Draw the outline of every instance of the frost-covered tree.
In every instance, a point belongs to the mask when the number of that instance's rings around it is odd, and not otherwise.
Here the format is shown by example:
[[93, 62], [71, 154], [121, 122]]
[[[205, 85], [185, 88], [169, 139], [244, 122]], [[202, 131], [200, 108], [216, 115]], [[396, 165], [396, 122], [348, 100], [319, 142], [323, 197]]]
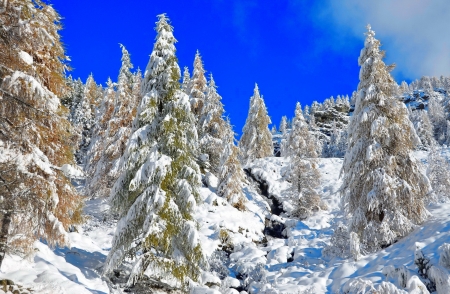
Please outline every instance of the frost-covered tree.
[[399, 88], [401, 94], [407, 93], [409, 90], [408, 85], [406, 81], [402, 81]]
[[297, 101], [295, 112], [295, 116], [293, 120], [293, 125], [287, 141], [285, 156], [290, 156], [291, 160], [290, 167], [290, 174], [289, 179], [292, 185], [291, 192], [296, 208], [295, 214], [302, 219], [307, 218], [311, 211], [317, 210], [325, 207], [315, 189], [320, 183], [320, 174], [318, 170], [317, 158], [317, 154], [314, 137], [309, 133], [308, 126], [303, 116], [301, 105]]
[[245, 181], [245, 176], [239, 158], [239, 149], [234, 142], [235, 140], [233, 131], [229, 121], [226, 121], [226, 130], [224, 133], [223, 147], [219, 176], [218, 195], [227, 199], [229, 203], [240, 210], [245, 210], [245, 205], [246, 199], [243, 193], [242, 188]]
[[200, 268], [206, 264], [199, 241], [193, 211], [196, 205], [200, 200], [199, 191], [201, 180], [199, 168], [195, 161], [197, 147], [197, 134], [194, 117], [190, 108], [189, 97], [180, 90], [180, 71], [175, 53], [175, 40], [172, 27], [166, 15], [161, 14], [156, 26], [157, 38], [143, 79], [142, 92], [143, 96], [133, 123], [133, 131], [120, 162], [124, 170], [112, 188], [110, 199], [112, 210], [117, 212], [121, 217], [114, 236], [111, 250], [105, 263], [104, 274], [111, 273], [113, 269], [120, 265], [128, 255], [136, 258], [128, 283], [133, 284], [146, 272], [152, 279], [173, 287], [185, 288], [188, 279], [198, 280]]
[[223, 152], [223, 139], [228, 127], [223, 117], [224, 109], [221, 101], [221, 97], [217, 92], [217, 87], [211, 73], [207, 88], [207, 92], [204, 100], [204, 104], [201, 110], [198, 122], [198, 130], [200, 145], [200, 151], [204, 154], [208, 154], [210, 168], [213, 173], [218, 174], [220, 166], [221, 156]]
[[281, 123], [280, 121], [279, 129], [280, 133], [284, 135], [286, 131], [287, 127], [287, 118], [286, 116], [282, 116]]
[[188, 91], [189, 89], [190, 79], [190, 75], [189, 70], [187, 66], [185, 66], [184, 69], [183, 78], [181, 86], [181, 90], [185, 93], [189, 95]]
[[86, 155], [86, 167], [85, 165], [86, 180], [84, 194], [93, 197], [104, 193], [106, 178], [103, 171], [106, 166], [104, 155], [105, 143], [107, 139], [107, 133], [109, 121], [112, 119], [114, 112], [114, 101], [116, 94], [115, 87], [116, 85], [108, 78], [107, 86], [100, 104], [99, 110], [95, 119], [92, 138]]
[[419, 82], [419, 87], [426, 93], [430, 94], [434, 90], [430, 79], [428, 76], [422, 76]]
[[248, 116], [244, 127], [242, 136], [239, 142], [239, 147], [241, 151], [241, 161], [244, 165], [254, 159], [267, 157], [273, 155], [273, 149], [272, 136], [268, 127], [271, 122], [270, 118], [268, 115], [266, 107], [263, 99], [260, 95], [257, 84], [255, 83], [254, 94], [250, 99], [250, 106]]
[[444, 108], [440, 102], [435, 95], [431, 95], [428, 105], [428, 115], [431, 122], [433, 126], [435, 140], [440, 144], [446, 143], [445, 142], [446, 135], [447, 131], [447, 127], [446, 116], [444, 110]]
[[66, 95], [66, 82], [64, 76], [67, 58], [58, 32], [61, 28], [60, 17], [52, 7], [39, 0], [11, 0], [0, 3], [0, 98], [0, 205], [1, 209], [0, 228], [0, 267], [6, 253], [10, 252], [26, 254], [34, 251], [33, 243], [37, 240], [45, 240], [50, 245], [68, 245], [68, 237], [66, 233], [68, 227], [81, 221], [81, 199], [63, 173], [62, 166], [73, 163], [71, 127], [66, 119], [68, 112], [58, 98]]
[[427, 148], [435, 144], [434, 136], [433, 127], [431, 123], [427, 112], [423, 110], [414, 110], [416, 111], [409, 110], [409, 117], [419, 138], [421, 142], [421, 146]]
[[341, 157], [343, 157], [345, 153], [345, 148], [343, 151], [342, 148], [342, 141], [341, 137], [342, 133], [336, 126], [336, 122], [334, 121], [333, 120], [329, 141], [324, 144], [327, 144], [323, 147], [322, 156], [326, 158]]
[[203, 66], [203, 62], [200, 55], [199, 51], [197, 50], [194, 60], [192, 77], [189, 82], [188, 93], [190, 97], [191, 108], [193, 113], [198, 117], [204, 104], [204, 101], [207, 89], [207, 81], [205, 75], [205, 71]]
[[78, 149], [75, 155], [76, 157], [77, 163], [84, 165], [86, 164], [86, 155], [88, 151], [93, 132], [96, 114], [96, 110], [99, 103], [100, 97], [102, 96], [101, 89], [96, 83], [94, 79], [92, 73], [88, 78], [85, 85], [82, 99], [75, 111], [77, 114], [73, 123], [76, 128], [81, 131], [81, 139], [79, 144]]
[[432, 143], [430, 150], [428, 154], [428, 160], [427, 175], [430, 181], [433, 192], [435, 196], [438, 201], [448, 200], [450, 197], [450, 164], [440, 153], [439, 147]]
[[361, 67], [357, 98], [354, 112], [349, 125], [348, 149], [342, 166], [343, 182], [341, 188], [342, 203], [344, 211], [349, 220], [349, 230], [356, 233], [360, 240], [362, 253], [374, 251], [384, 246], [388, 246], [411, 231], [428, 217], [424, 202], [431, 189], [428, 178], [421, 173], [418, 162], [412, 157], [412, 150], [419, 140], [409, 119], [407, 109], [403, 103], [396, 99], [397, 85], [389, 72], [391, 68], [383, 63], [384, 52], [380, 51], [380, 42], [374, 37], [375, 33], [367, 26], [365, 45], [361, 52], [358, 62]]

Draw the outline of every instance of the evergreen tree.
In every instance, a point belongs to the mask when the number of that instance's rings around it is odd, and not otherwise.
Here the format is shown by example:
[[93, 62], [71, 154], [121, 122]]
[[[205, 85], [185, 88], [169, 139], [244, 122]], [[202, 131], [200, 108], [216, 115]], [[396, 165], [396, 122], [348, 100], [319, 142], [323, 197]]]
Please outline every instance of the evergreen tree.
[[218, 174], [220, 165], [221, 157], [223, 150], [223, 139], [227, 128], [225, 120], [223, 118], [224, 109], [221, 101], [221, 97], [217, 92], [217, 87], [211, 73], [203, 106], [201, 110], [198, 122], [198, 131], [200, 142], [200, 151], [203, 153], [208, 155], [210, 167], [213, 173]]
[[105, 189], [107, 180], [105, 176], [106, 163], [104, 155], [105, 147], [105, 143], [108, 138], [108, 125], [114, 114], [114, 102], [116, 94], [115, 87], [118, 86], [109, 79], [107, 82], [107, 87], [103, 96], [98, 113], [97, 114], [94, 125], [92, 138], [86, 157], [86, 164], [85, 168], [86, 178], [85, 189], [84, 194], [92, 197], [96, 197], [100, 195], [107, 196]]
[[279, 131], [284, 135], [286, 131], [287, 127], [287, 118], [286, 116], [282, 116], [281, 123], [280, 121]]
[[435, 144], [434, 136], [433, 127], [428, 116], [427, 112], [423, 110], [414, 110], [416, 111], [409, 110], [409, 117], [419, 138], [421, 142], [422, 147], [427, 148]]
[[10, 252], [26, 254], [34, 251], [33, 243], [37, 240], [45, 240], [50, 245], [68, 245], [67, 230], [69, 226], [81, 221], [81, 199], [61, 170], [62, 165], [73, 163], [73, 155], [71, 147], [71, 126], [66, 119], [68, 112], [58, 98], [67, 95], [64, 74], [67, 68], [65, 52], [58, 32], [61, 28], [60, 17], [52, 7], [39, 0], [9, 0], [0, 5], [0, 38], [0, 155], [0, 205], [2, 210], [0, 222], [0, 267], [6, 253]]
[[446, 143], [445, 142], [446, 135], [447, 131], [447, 127], [446, 116], [442, 105], [437, 99], [436, 95], [431, 95], [428, 104], [428, 115], [431, 122], [433, 126], [435, 140], [440, 144]]
[[432, 144], [428, 156], [428, 160], [427, 175], [430, 181], [434, 196], [435, 196], [435, 200], [442, 201], [446, 201], [450, 196], [450, 165], [448, 161], [440, 154], [440, 151], [437, 146], [434, 144]]
[[239, 148], [234, 143], [235, 140], [234, 135], [235, 135], [228, 120], [226, 123], [226, 130], [224, 133], [223, 150], [219, 175], [219, 183], [217, 192], [219, 196], [226, 198], [230, 204], [240, 210], [245, 210], [245, 205], [246, 199], [242, 189], [243, 184], [245, 181], [245, 175], [239, 161]]
[[96, 84], [92, 74], [88, 78], [85, 85], [82, 99], [75, 111], [76, 115], [73, 123], [77, 129], [81, 131], [81, 139], [75, 156], [78, 164], [86, 165], [86, 155], [87, 154], [92, 136], [95, 121], [96, 113], [96, 109], [99, 103], [100, 97], [102, 96], [100, 87]]
[[297, 209], [295, 213], [302, 219], [306, 218], [311, 213], [309, 211], [327, 207], [321, 201], [319, 196], [315, 190], [320, 183], [320, 174], [318, 170], [318, 165], [316, 161], [317, 157], [317, 151], [314, 138], [310, 135], [307, 124], [303, 116], [301, 105], [297, 101], [292, 129], [289, 135], [287, 143], [286, 154], [291, 157], [290, 174], [289, 178], [292, 185], [291, 192], [293, 197], [294, 203], [296, 203]]
[[109, 273], [120, 264], [126, 256], [132, 256], [137, 258], [129, 279], [128, 284], [134, 284], [146, 271], [155, 279], [170, 286], [183, 288], [189, 279], [198, 280], [200, 268], [205, 265], [203, 254], [197, 235], [196, 226], [193, 216], [193, 211], [200, 198], [198, 190], [201, 184], [201, 178], [198, 166], [195, 162], [195, 153], [197, 149], [197, 134], [194, 117], [190, 109], [189, 97], [180, 90], [180, 71], [175, 54], [175, 40], [172, 27], [167, 17], [163, 14], [158, 16], [156, 30], [158, 35], [143, 79], [142, 92], [143, 96], [133, 126], [133, 132], [128, 142], [125, 152], [120, 161], [123, 166], [123, 172], [113, 187], [110, 200], [112, 209], [120, 214], [121, 218], [118, 224], [111, 249], [105, 264], [104, 272]]
[[189, 82], [188, 93], [190, 97], [191, 108], [193, 113], [198, 117], [200, 114], [203, 106], [206, 93], [207, 89], [207, 83], [205, 75], [205, 71], [203, 66], [203, 62], [200, 55], [199, 51], [197, 50], [194, 61], [192, 77]]
[[361, 68], [355, 109], [349, 125], [348, 149], [344, 159], [342, 170], [343, 176], [343, 183], [341, 187], [342, 203], [346, 216], [350, 219], [349, 230], [356, 233], [359, 239], [363, 253], [377, 250], [382, 247], [390, 245], [398, 239], [406, 235], [427, 218], [428, 214], [424, 204], [424, 200], [430, 190], [429, 182], [426, 176], [422, 174], [416, 160], [412, 157], [411, 153], [415, 145], [419, 141], [413, 127], [408, 118], [408, 113], [405, 105], [394, 96], [398, 93], [397, 85], [389, 73], [390, 67], [386, 66], [383, 61], [384, 53], [379, 49], [380, 43], [375, 37], [374, 31], [368, 25], [365, 44], [358, 61]]
[[188, 89], [189, 91], [190, 77], [189, 70], [187, 66], [185, 66], [184, 69], [183, 78], [181, 88], [181, 90], [185, 93], [189, 95]]
[[241, 161], [244, 165], [254, 159], [267, 157], [273, 155], [273, 151], [272, 136], [268, 127], [271, 122], [270, 118], [268, 115], [266, 107], [263, 99], [260, 95], [257, 84], [255, 83], [254, 94], [250, 99], [250, 107], [248, 116], [244, 127], [242, 136], [239, 143], [239, 147], [241, 151]]

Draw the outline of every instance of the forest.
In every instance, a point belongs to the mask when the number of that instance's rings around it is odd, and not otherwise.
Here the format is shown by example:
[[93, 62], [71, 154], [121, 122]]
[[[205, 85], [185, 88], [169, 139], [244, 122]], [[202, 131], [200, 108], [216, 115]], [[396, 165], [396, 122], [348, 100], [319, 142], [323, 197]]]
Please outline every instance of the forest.
[[90, 75], [86, 81], [70, 76], [70, 63], [61, 40], [61, 17], [52, 6], [38, 0], [10, 0], [0, 6], [0, 293], [386, 293], [450, 293], [450, 215], [450, 77], [424, 77], [411, 83], [395, 81], [391, 73], [395, 66], [384, 63], [385, 53], [371, 26], [367, 25], [364, 42], [358, 61], [360, 68], [359, 83], [353, 93], [342, 94], [303, 106], [298, 102], [279, 124], [272, 122], [259, 87], [255, 83], [245, 125], [238, 141], [212, 74], [207, 75], [200, 52], [195, 53], [191, 72], [187, 66], [182, 72], [177, 60], [174, 30], [168, 15], [161, 14], [156, 17], [155, 42], [145, 71], [134, 69], [129, 51], [121, 44], [122, 58], [116, 81], [109, 79], [103, 86]]

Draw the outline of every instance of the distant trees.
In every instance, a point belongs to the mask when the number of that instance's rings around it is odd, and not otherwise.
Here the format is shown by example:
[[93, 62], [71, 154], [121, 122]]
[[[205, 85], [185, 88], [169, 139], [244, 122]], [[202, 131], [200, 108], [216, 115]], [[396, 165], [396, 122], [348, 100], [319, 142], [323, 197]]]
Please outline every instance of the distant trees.
[[61, 170], [62, 165], [73, 163], [71, 126], [67, 120], [67, 109], [61, 105], [59, 98], [67, 94], [67, 85], [64, 77], [67, 59], [58, 32], [61, 28], [60, 17], [52, 7], [39, 0], [9, 0], [0, 5], [0, 36], [0, 161], [0, 267], [6, 252], [14, 252], [24, 254], [33, 252], [33, 241], [41, 239], [46, 240], [49, 245], [66, 245], [68, 241], [66, 231], [70, 225], [81, 222], [81, 199]]
[[133, 285], [148, 268], [153, 278], [172, 287], [185, 287], [188, 278], [195, 280], [199, 279], [200, 267], [206, 265], [197, 235], [193, 211], [197, 203], [200, 202], [199, 191], [201, 180], [199, 168], [195, 161], [198, 142], [196, 127], [188, 96], [182, 92], [179, 81], [180, 71], [175, 53], [173, 30], [168, 18], [163, 14], [158, 16], [156, 30], [158, 34], [143, 81], [142, 90], [143, 97], [137, 112], [137, 116], [133, 124], [133, 131], [120, 162], [123, 167], [123, 171], [111, 192], [111, 201], [112, 209], [120, 214], [121, 219], [118, 224], [111, 249], [105, 264], [104, 272], [109, 273], [120, 264], [126, 256], [135, 256], [137, 259], [131, 273], [128, 283]]
[[273, 155], [273, 151], [272, 136], [268, 127], [271, 122], [270, 118], [268, 115], [264, 101], [259, 92], [258, 86], [255, 83], [254, 93], [250, 100], [250, 106], [248, 116], [245, 125], [243, 129], [243, 133], [239, 142], [239, 147], [241, 151], [241, 161], [244, 165], [254, 159], [267, 157]]
[[417, 136], [412, 125], [408, 119], [408, 113], [405, 105], [396, 99], [397, 85], [389, 73], [390, 67], [386, 66], [382, 60], [385, 55], [379, 49], [380, 43], [375, 37], [374, 31], [368, 26], [365, 44], [358, 61], [361, 69], [355, 108], [349, 127], [348, 149], [344, 159], [342, 170], [343, 176], [343, 183], [341, 189], [342, 201], [345, 213], [350, 218], [349, 231], [357, 233], [363, 252], [370, 252], [391, 244], [396, 240], [408, 234], [417, 225], [423, 222], [428, 216], [424, 201], [431, 189], [427, 177], [420, 172], [417, 162], [411, 156], [412, 149], [418, 142]]

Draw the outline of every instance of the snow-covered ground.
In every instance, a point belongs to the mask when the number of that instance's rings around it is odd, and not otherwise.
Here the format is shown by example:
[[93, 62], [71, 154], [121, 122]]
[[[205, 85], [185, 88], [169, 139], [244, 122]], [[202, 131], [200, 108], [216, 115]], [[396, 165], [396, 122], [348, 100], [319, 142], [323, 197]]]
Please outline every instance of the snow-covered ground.
[[[339, 188], [341, 183], [339, 176], [342, 160], [336, 158], [320, 159], [321, 185], [318, 190], [329, 210], [317, 212], [304, 221], [290, 218], [284, 213], [272, 214], [274, 204], [280, 203], [286, 212], [292, 209], [285, 195], [289, 185], [284, 179], [289, 161], [284, 158], [268, 158], [256, 161], [249, 166], [252, 175], [268, 185], [268, 191], [262, 191], [257, 182], [249, 178], [249, 184], [244, 190], [248, 200], [246, 204], [247, 211], [241, 212], [231, 206], [223, 199], [217, 196], [213, 188], [201, 188], [201, 194], [205, 202], [197, 208], [196, 217], [200, 226], [200, 238], [206, 255], [223, 266], [213, 266], [214, 274], [202, 274], [203, 284], [209, 284], [210, 289], [199, 285], [194, 293], [238, 293], [246, 287], [250, 293], [347, 293], [370, 293], [355, 291], [361, 284], [378, 287], [386, 280], [405, 292], [396, 293], [420, 293], [417, 285], [421, 285], [417, 267], [414, 263], [414, 254], [417, 248], [421, 249], [426, 257], [430, 258], [431, 264], [439, 266], [439, 247], [445, 243], [450, 243], [450, 203], [434, 204], [428, 207], [431, 214], [429, 220], [405, 238], [378, 253], [360, 257], [359, 261], [325, 256], [322, 250], [329, 245], [335, 226], [342, 218], [339, 206]], [[111, 246], [115, 223], [106, 213], [108, 206], [105, 200], [87, 200], [85, 208], [87, 222], [75, 232], [69, 233], [72, 248], [52, 249], [42, 242], [36, 242], [36, 255], [24, 259], [17, 256], [7, 256], [0, 272], [0, 278], [8, 278], [21, 285], [32, 288], [35, 293], [110, 293], [106, 282], [100, 275], [102, 264]], [[266, 229], [269, 224], [280, 224], [285, 230], [285, 238], [271, 237]], [[414, 153], [418, 159], [425, 163], [427, 154], [423, 151]], [[407, 285], [398, 276], [399, 269], [407, 274]], [[448, 281], [449, 270], [440, 267]], [[219, 259], [217, 252], [221, 250], [228, 251]], [[450, 149], [444, 149], [443, 154], [450, 158]], [[278, 201], [274, 202], [265, 197], [264, 192]]]

